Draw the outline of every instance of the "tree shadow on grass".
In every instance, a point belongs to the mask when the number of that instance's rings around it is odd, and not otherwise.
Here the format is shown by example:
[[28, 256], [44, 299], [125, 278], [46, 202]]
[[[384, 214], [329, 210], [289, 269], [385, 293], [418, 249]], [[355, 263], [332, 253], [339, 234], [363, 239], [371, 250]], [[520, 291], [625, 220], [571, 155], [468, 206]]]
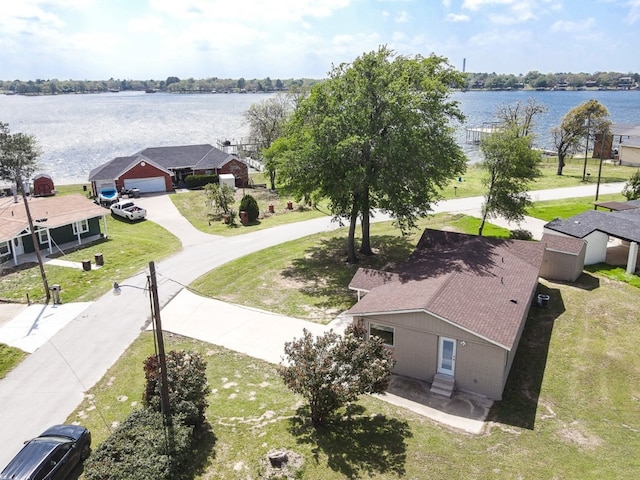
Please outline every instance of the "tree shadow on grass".
[[185, 474], [184, 478], [194, 478], [205, 473], [210, 465], [211, 460], [215, 458], [215, 446], [217, 438], [210, 423], [207, 422], [195, 428], [192, 437], [192, 441], [191, 462], [187, 465], [188, 470]]
[[549, 296], [549, 305], [547, 309], [535, 305], [530, 311], [503, 394], [503, 399], [493, 405], [488, 417], [489, 421], [506, 424], [533, 430], [535, 425], [536, 413], [548, 355], [549, 346], [555, 320], [566, 311], [560, 290], [539, 283], [537, 293]]
[[315, 461], [319, 463], [320, 453], [326, 455], [328, 467], [350, 479], [360, 478], [363, 474], [374, 476], [390, 473], [400, 477], [405, 474], [406, 456], [406, 439], [412, 436], [408, 423], [381, 415], [373, 416], [363, 416], [364, 408], [352, 405], [348, 415], [343, 418], [333, 418], [325, 425], [316, 429], [309, 420], [309, 412], [307, 407], [299, 408], [296, 416], [291, 419], [290, 430], [300, 444], [314, 444], [313, 452]]
[[323, 240], [305, 251], [304, 256], [294, 259], [289, 267], [282, 272], [283, 277], [297, 281], [303, 285], [300, 289], [304, 294], [318, 298], [328, 299], [315, 305], [322, 308], [346, 308], [354, 303], [353, 293], [348, 288], [349, 283], [359, 267], [386, 270], [391, 270], [399, 263], [405, 260], [414, 247], [408, 237], [385, 235], [371, 236], [371, 242], [378, 252], [374, 256], [368, 256], [360, 255], [360, 262], [354, 265], [346, 263], [346, 237], [336, 237]]

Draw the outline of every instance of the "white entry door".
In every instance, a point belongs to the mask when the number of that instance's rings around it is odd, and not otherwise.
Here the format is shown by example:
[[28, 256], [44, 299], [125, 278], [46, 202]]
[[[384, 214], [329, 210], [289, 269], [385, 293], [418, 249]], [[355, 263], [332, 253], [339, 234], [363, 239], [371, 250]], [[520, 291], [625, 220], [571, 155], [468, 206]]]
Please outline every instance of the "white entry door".
[[439, 337], [439, 343], [438, 362], [437, 373], [452, 376], [454, 376], [455, 369], [456, 347], [457, 342], [456, 340], [444, 337]]
[[13, 249], [16, 256], [22, 255], [24, 254], [24, 250], [23, 239], [22, 237], [14, 237], [13, 242]]

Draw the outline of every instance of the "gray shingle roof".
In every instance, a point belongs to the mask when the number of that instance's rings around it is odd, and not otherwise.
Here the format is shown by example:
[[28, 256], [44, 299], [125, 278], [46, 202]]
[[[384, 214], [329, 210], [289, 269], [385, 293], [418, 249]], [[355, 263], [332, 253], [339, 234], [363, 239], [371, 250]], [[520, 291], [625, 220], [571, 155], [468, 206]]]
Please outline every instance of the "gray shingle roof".
[[123, 172], [130, 168], [139, 161], [139, 157], [135, 156], [128, 157], [117, 157], [108, 162], [93, 169], [89, 175], [89, 181], [106, 180], [112, 180], [118, 177]]
[[138, 163], [143, 160], [168, 172], [172, 169], [193, 169], [198, 170], [219, 169], [232, 159], [238, 159], [233, 155], [229, 154], [209, 144], [194, 145], [159, 147], [149, 147], [131, 156], [125, 157], [117, 157], [106, 163], [93, 169], [89, 175], [89, 181], [104, 180], [114, 180]]
[[169, 169], [183, 168], [204, 169], [210, 169], [219, 168], [230, 160], [236, 157], [208, 144], [202, 144], [198, 145], [173, 146], [165, 147], [149, 147], [138, 153], [141, 154], [163, 167]]
[[348, 311], [350, 315], [390, 314], [413, 311], [422, 311], [430, 313], [458, 326], [508, 350], [514, 347], [521, 324], [530, 306], [529, 300], [537, 285], [545, 247], [543, 243], [515, 240], [504, 240], [426, 229], [412, 256], [396, 269], [397, 281], [390, 280], [372, 288], [370, 292]]
[[595, 231], [599, 231], [623, 240], [629, 241], [640, 242], [640, 209], [635, 208], [621, 211], [611, 212], [606, 212], [594, 210], [590, 210], [574, 216], [568, 219], [556, 219], [545, 225], [545, 228], [577, 238], [583, 238]]

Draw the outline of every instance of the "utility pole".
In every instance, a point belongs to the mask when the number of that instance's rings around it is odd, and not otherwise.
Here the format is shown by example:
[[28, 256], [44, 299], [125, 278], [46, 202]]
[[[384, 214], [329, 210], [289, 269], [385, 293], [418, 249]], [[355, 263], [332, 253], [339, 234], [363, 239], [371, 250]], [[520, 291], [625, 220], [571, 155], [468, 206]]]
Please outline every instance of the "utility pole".
[[31, 215], [27, 197], [22, 179], [19, 174], [16, 179], [16, 188], [20, 188], [25, 209], [32, 240], [37, 259], [46, 297], [46, 304], [51, 300], [51, 293], [49, 287], [39, 246], [39, 240], [35, 232], [34, 227], [33, 220]]
[[170, 455], [172, 450], [171, 441], [172, 422], [170, 410], [168, 382], [166, 359], [161, 322], [160, 309], [155, 266], [154, 261], [149, 261], [149, 281], [152, 303], [152, 314], [157, 347], [158, 360], [160, 369], [160, 391], [161, 409], [163, 414], [165, 426], [165, 432], [169, 432], [167, 436], [168, 449]]
[[590, 127], [591, 111], [588, 112], [587, 125], [586, 144], [585, 148], [585, 152], [584, 163], [582, 181], [586, 181], [586, 176], [587, 160], [588, 150], [590, 131]]

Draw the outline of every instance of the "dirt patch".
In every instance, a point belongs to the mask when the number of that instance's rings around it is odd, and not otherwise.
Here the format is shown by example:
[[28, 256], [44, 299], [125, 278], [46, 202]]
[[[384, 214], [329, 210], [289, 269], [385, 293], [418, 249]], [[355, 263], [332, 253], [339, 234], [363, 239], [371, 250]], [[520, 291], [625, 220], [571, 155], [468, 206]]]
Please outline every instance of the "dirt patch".
[[559, 430], [558, 434], [562, 440], [568, 443], [574, 444], [590, 449], [600, 446], [603, 442], [601, 438], [593, 434], [582, 431], [578, 422], [573, 422], [569, 425], [566, 425]]

